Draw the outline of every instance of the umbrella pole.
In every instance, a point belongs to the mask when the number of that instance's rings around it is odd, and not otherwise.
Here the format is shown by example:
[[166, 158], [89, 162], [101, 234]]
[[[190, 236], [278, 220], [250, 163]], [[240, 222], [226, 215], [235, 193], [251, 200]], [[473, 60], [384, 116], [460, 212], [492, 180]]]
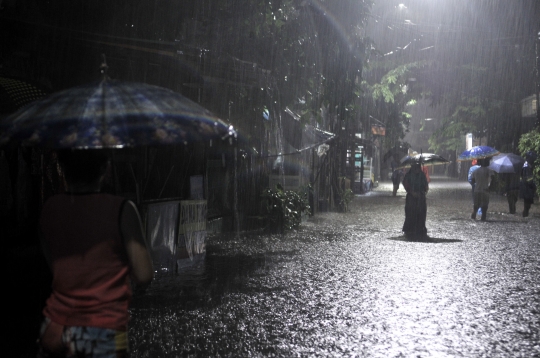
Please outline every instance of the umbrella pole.
[[158, 198], [161, 198], [161, 196], [166, 186], [166, 184], [167, 184], [170, 177], [175, 166], [174, 163], [171, 167], [171, 168], [167, 177], [163, 185], [159, 195]]
[[114, 194], [117, 195], [118, 195], [119, 190], [118, 189], [119, 185], [118, 184], [118, 176], [116, 168], [116, 166], [114, 158], [114, 153], [113, 155], [113, 159], [111, 162], [111, 167], [113, 175], [113, 180]]
[[238, 147], [237, 142], [234, 148], [234, 179], [233, 183], [234, 189], [234, 195], [233, 202], [234, 200], [233, 209], [233, 213], [236, 225], [236, 238], [240, 237], [239, 236], [240, 230], [240, 226], [238, 210]]
[[133, 165], [134, 164], [130, 163], [130, 171], [134, 180], [135, 184], [136, 198], [136, 204], [138, 208], [140, 204], [140, 195], [139, 184], [137, 180], [136, 176], [134, 172]]
[[142, 195], [144, 196], [147, 187], [150, 180], [150, 176], [152, 172], [152, 170], [154, 166], [155, 159], [157, 155], [157, 151], [154, 152], [154, 156], [153, 154], [150, 159], [150, 163], [148, 166], [148, 158], [149, 154], [148, 153], [149, 151], [147, 147], [145, 157], [146, 166], [145, 164], [145, 169], [147, 169], [146, 173], [145, 182], [143, 186]]

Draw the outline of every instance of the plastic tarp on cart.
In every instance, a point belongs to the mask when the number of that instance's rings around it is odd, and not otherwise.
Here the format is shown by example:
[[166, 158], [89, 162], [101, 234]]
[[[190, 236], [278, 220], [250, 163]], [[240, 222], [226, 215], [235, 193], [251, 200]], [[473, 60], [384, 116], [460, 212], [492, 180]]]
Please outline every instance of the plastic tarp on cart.
[[177, 266], [179, 269], [185, 266], [190, 266], [192, 262], [204, 259], [206, 253], [207, 225], [207, 200], [181, 200], [180, 207], [178, 231], [177, 258]]
[[179, 210], [180, 201], [169, 201], [165, 202], [147, 204], [147, 220], [146, 224], [147, 230], [147, 240], [152, 257], [155, 270], [162, 273], [173, 271], [176, 265], [176, 250]]
[[155, 269], [162, 275], [190, 265], [195, 261], [204, 259], [206, 251], [206, 245], [207, 233], [206, 229], [207, 219], [207, 200], [179, 200], [147, 204], [146, 224], [147, 230], [147, 239]]

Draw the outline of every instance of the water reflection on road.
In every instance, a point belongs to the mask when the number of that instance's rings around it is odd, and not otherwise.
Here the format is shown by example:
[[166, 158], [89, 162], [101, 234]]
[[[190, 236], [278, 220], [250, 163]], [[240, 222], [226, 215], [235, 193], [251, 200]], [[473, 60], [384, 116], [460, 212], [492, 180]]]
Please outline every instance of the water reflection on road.
[[528, 218], [508, 214], [505, 198], [493, 194], [486, 224], [470, 219], [470, 185], [466, 182], [452, 182], [434, 179], [428, 198], [428, 240], [410, 241], [402, 237], [404, 194], [401, 188], [397, 197], [392, 197], [390, 186], [385, 184], [369, 194], [356, 198], [349, 212], [319, 214], [303, 224], [301, 230], [281, 236], [265, 235], [218, 236], [210, 238], [206, 260], [178, 277], [158, 278], [144, 295], [136, 295], [133, 304], [130, 342], [134, 357], [209, 356], [294, 356], [447, 357], [462, 356], [473, 357], [527, 357], [540, 355], [539, 323], [540, 317], [539, 292], [540, 262], [538, 258], [540, 223], [539, 207], [535, 205], [532, 216]]

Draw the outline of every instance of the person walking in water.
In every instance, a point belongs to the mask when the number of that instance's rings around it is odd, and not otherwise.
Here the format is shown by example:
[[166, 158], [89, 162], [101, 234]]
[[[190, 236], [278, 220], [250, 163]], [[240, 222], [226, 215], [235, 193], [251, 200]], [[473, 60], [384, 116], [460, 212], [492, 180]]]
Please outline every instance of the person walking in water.
[[477, 164], [477, 161], [478, 160], [474, 159], [471, 164], [472, 164], [468, 172], [468, 182], [470, 183], [472, 190], [472, 201], [474, 205], [474, 193], [475, 185], [472, 180], [472, 173], [476, 170], [480, 168], [480, 165]]
[[516, 214], [516, 204], [518, 200], [520, 185], [520, 178], [519, 173], [504, 173], [500, 176], [502, 176], [504, 184], [505, 184], [504, 193], [507, 198], [507, 200], [509, 207], [509, 214]]
[[410, 169], [405, 175], [402, 183], [407, 193], [406, 195], [405, 212], [405, 221], [402, 230], [407, 237], [418, 237], [423, 238], [427, 236], [427, 230], [425, 225], [427, 213], [426, 195], [429, 190], [429, 185], [426, 177], [421, 168], [421, 162], [413, 162]]
[[123, 198], [101, 192], [101, 187], [108, 165], [108, 158], [100, 149], [76, 150], [67, 149], [58, 151], [58, 160], [64, 174], [67, 192], [50, 197], [44, 205], [40, 220], [43, 252], [52, 272], [52, 291], [43, 310], [44, 319], [38, 341], [39, 348], [38, 357], [127, 357], [129, 353], [127, 331], [129, 316], [128, 310], [132, 295], [132, 284], [139, 288], [145, 288], [153, 278], [153, 265], [145, 241], [140, 217], [135, 204]]
[[490, 158], [487, 158], [479, 160], [480, 168], [476, 169], [472, 174], [472, 181], [474, 184], [474, 197], [473, 212], [471, 215], [471, 219], [476, 219], [477, 213], [479, 208], [481, 208], [481, 221], [486, 221], [487, 211], [489, 203], [489, 188], [491, 181], [491, 179], [495, 172], [488, 167], [490, 162]]
[[393, 190], [392, 195], [395, 196], [396, 196], [401, 182], [401, 180], [403, 177], [403, 170], [401, 169], [396, 169], [392, 174]]

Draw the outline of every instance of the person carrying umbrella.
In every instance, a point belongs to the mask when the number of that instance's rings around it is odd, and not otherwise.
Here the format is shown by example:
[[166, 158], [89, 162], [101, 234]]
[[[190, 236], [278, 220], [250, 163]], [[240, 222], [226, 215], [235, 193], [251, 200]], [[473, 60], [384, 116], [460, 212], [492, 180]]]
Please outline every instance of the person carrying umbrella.
[[477, 160], [475, 159], [473, 159], [471, 164], [472, 164], [468, 172], [468, 181], [471, 185], [472, 189], [472, 200], [474, 205], [474, 192], [475, 184], [472, 180], [472, 173], [476, 170], [480, 168], [480, 165], [477, 164]]
[[422, 167], [422, 171], [426, 177], [426, 178], [429, 184], [430, 180], [429, 169], [428, 167], [423, 165]]
[[480, 168], [476, 169], [472, 174], [472, 182], [474, 185], [474, 197], [473, 212], [471, 215], [471, 219], [476, 219], [477, 212], [480, 207], [481, 209], [481, 221], [486, 221], [487, 211], [489, 203], [489, 187], [492, 177], [495, 173], [489, 166], [490, 158], [487, 158], [478, 160], [480, 164]]
[[516, 214], [516, 204], [518, 200], [519, 196], [519, 174], [513, 173], [502, 173], [503, 181], [505, 182], [504, 191], [506, 195], [506, 199], [508, 202], [508, 211], [512, 214]]
[[518, 155], [511, 153], [502, 153], [493, 157], [489, 166], [494, 171], [499, 174], [501, 179], [504, 184], [504, 188], [503, 193], [507, 198], [510, 213], [515, 215], [516, 209], [516, 203], [519, 197], [520, 181], [520, 173], [525, 160]]
[[123, 198], [99, 192], [108, 166], [108, 157], [100, 150], [93, 149], [79, 150], [64, 149], [58, 151], [58, 158], [67, 186], [67, 192], [50, 197], [44, 205], [40, 221], [43, 251], [52, 272], [52, 291], [43, 310], [44, 320], [40, 331], [38, 357], [72, 357], [76, 356], [125, 357], [128, 352], [127, 328], [129, 317], [128, 307], [132, 296], [132, 282], [142, 289], [153, 280], [152, 261], [146, 245], [140, 218], [135, 204]]
[[533, 151], [529, 151], [526, 155], [526, 160], [521, 171], [520, 195], [524, 200], [524, 208], [522, 213], [523, 217], [527, 217], [529, 214], [530, 208], [533, 203], [537, 188], [535, 183], [533, 179], [533, 173], [534, 163], [536, 159], [536, 155]]
[[504, 193], [506, 195], [509, 207], [509, 214], [516, 214], [516, 204], [518, 200], [519, 195], [520, 183], [520, 178], [519, 173], [502, 173], [503, 180], [505, 184]]
[[429, 185], [427, 179], [422, 170], [420, 161], [411, 162], [411, 168], [405, 175], [402, 183], [407, 193], [405, 207], [405, 221], [402, 230], [407, 237], [412, 237], [419, 236], [423, 238], [427, 235], [427, 230], [425, 225], [427, 213], [426, 195], [429, 189]]
[[[472, 202], [474, 206], [474, 195], [475, 183], [473, 183], [472, 178], [472, 173], [479, 168], [480, 168], [480, 165], [477, 164], [477, 160], [475, 159], [473, 159], [471, 165], [472, 163], [472, 165], [468, 172], [468, 181], [471, 185], [472, 191]], [[481, 214], [481, 209], [479, 209], [478, 214]]]

